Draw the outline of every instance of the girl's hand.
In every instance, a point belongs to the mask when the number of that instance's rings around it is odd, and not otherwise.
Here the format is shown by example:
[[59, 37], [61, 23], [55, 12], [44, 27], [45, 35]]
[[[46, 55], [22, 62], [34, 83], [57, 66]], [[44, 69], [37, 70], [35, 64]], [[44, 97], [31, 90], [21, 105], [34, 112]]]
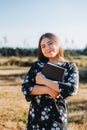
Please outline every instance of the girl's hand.
[[61, 94], [49, 88], [48, 89], [48, 94], [54, 99], [59, 98], [60, 95]]
[[45, 77], [41, 72], [38, 72], [36, 75], [36, 82], [37, 84], [46, 85], [44, 83], [46, 78]]

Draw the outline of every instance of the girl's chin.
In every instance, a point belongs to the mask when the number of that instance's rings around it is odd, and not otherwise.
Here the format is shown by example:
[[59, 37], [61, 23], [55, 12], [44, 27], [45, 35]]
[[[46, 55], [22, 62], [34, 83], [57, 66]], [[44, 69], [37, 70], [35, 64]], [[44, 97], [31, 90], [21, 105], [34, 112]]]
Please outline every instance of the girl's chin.
[[56, 57], [56, 54], [54, 53], [49, 53], [49, 54], [45, 56], [48, 58], [52, 58]]
[[56, 55], [49, 55], [48, 58], [52, 58], [56, 57]]

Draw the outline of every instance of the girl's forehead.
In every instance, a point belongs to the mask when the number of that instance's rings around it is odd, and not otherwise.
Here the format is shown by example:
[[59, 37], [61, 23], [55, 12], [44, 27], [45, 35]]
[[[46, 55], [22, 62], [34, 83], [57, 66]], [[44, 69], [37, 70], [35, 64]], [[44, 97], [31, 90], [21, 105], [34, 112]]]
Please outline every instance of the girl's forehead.
[[43, 38], [41, 42], [49, 41], [51, 39], [47, 38]]
[[48, 43], [55, 40], [48, 38], [44, 38], [41, 40], [41, 44]]

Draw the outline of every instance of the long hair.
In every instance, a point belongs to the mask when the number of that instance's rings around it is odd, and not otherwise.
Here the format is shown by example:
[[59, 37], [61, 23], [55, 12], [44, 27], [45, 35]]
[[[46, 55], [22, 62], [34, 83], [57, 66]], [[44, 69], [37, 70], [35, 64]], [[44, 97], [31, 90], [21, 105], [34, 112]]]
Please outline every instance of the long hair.
[[[57, 43], [59, 43], [59, 40], [55, 34], [51, 33], [46, 33], [42, 35], [39, 40], [38, 49], [38, 59], [43, 62], [46, 62], [50, 59], [46, 57], [45, 57], [42, 52], [41, 47], [41, 43], [42, 39], [47, 38], [53, 40]], [[60, 45], [59, 50], [58, 57], [62, 57], [63, 59], [64, 55], [63, 50], [61, 46]]]

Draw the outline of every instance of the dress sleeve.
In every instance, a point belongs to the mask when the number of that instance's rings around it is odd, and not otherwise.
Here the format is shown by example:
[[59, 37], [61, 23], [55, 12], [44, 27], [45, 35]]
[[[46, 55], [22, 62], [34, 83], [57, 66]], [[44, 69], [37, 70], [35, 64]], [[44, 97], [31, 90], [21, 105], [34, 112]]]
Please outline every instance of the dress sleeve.
[[26, 75], [24, 79], [24, 81], [22, 85], [22, 91], [27, 101], [29, 101], [33, 100], [34, 96], [35, 95], [30, 95], [30, 93], [32, 90], [35, 84], [35, 77], [36, 73], [35, 64], [33, 64], [30, 69], [28, 73]]
[[68, 63], [67, 68], [67, 73], [68, 73], [66, 77], [67, 77], [65, 81], [66, 82], [59, 82], [59, 85], [61, 96], [63, 99], [68, 97], [69, 96], [75, 95], [77, 93], [79, 84], [79, 72], [77, 67], [75, 63]]

